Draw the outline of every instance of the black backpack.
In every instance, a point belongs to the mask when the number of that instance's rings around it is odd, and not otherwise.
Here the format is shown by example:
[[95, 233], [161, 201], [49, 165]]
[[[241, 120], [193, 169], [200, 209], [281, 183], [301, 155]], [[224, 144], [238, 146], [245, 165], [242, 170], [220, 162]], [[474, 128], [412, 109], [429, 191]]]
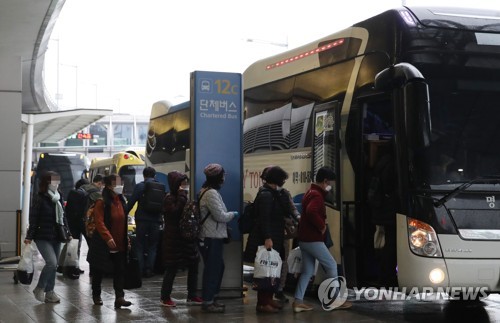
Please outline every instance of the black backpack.
[[257, 207], [256, 203], [260, 193], [263, 190], [259, 190], [254, 200], [255, 201], [247, 201], [243, 211], [243, 214], [239, 217], [238, 222], [238, 227], [241, 234], [251, 233], [254, 227], [256, 226], [258, 217], [257, 211]]
[[165, 184], [155, 181], [146, 181], [145, 183], [143, 195], [140, 202], [140, 209], [148, 213], [154, 213], [158, 214], [161, 213], [163, 206], [163, 200], [165, 196]]

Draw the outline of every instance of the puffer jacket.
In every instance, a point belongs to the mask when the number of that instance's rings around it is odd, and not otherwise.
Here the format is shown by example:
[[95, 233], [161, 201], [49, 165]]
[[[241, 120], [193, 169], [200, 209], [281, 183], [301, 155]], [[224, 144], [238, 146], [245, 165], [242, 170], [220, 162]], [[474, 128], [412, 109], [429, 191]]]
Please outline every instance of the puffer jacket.
[[186, 191], [178, 189], [181, 183], [188, 176], [176, 171], [168, 173], [168, 181], [170, 193], [165, 196], [163, 207], [164, 211], [163, 215], [165, 224], [163, 233], [162, 246], [162, 255], [163, 263], [166, 267], [175, 266], [182, 268], [199, 261], [198, 249], [195, 241], [188, 241], [182, 238], [179, 226], [179, 221], [188, 199]]
[[[55, 205], [48, 194], [39, 192], [34, 198], [31, 206], [29, 218], [29, 227], [27, 231], [26, 238], [28, 240], [43, 240], [52, 241], [56, 240], [56, 212]], [[68, 225], [66, 217], [63, 217], [65, 225]], [[61, 196], [60, 201], [61, 205], [65, 205]]]
[[257, 224], [249, 235], [244, 253], [244, 262], [254, 262], [258, 246], [263, 245], [266, 239], [271, 238], [273, 242], [273, 249], [279, 252], [283, 260], [284, 258], [284, 239], [285, 217], [291, 213], [289, 197], [286, 193], [278, 191], [265, 184], [259, 190], [258, 197], [256, 201]]
[[[226, 207], [219, 192], [215, 189], [210, 188], [210, 189], [203, 188], [199, 195], [204, 194], [203, 195], [199, 202], [200, 206], [200, 210], [201, 220], [206, 219], [203, 224], [201, 229], [200, 238], [216, 238], [220, 239], [227, 238], [227, 223], [231, 221], [234, 217], [234, 212], [228, 212]], [[206, 190], [206, 193], [202, 193]]]

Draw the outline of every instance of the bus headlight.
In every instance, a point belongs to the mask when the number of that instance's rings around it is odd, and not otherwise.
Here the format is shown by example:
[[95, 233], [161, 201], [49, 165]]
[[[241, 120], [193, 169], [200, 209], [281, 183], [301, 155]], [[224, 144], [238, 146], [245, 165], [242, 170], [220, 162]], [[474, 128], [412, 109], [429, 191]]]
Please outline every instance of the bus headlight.
[[431, 226], [425, 223], [418, 220], [411, 218], [407, 218], [408, 230], [408, 236], [409, 240], [410, 248], [412, 252], [418, 255], [429, 257], [442, 257], [441, 249], [437, 237], [437, 235], [434, 230]]

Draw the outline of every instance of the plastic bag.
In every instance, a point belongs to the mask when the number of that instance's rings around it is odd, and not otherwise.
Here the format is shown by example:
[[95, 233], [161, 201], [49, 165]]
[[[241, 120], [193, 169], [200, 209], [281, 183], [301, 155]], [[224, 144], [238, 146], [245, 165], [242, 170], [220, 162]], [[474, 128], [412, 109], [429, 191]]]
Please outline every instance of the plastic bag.
[[30, 285], [32, 281], [34, 272], [33, 245], [30, 243], [24, 245], [20, 261], [19, 260], [18, 266], [16, 271], [16, 275], [18, 280], [21, 284]]
[[[291, 250], [287, 259], [288, 271], [289, 274], [299, 274], [301, 273], [302, 259], [302, 254], [300, 248], [301, 247], [298, 247]], [[315, 268], [314, 275], [316, 275], [319, 263], [318, 260], [315, 260]]]
[[280, 281], [282, 261], [280, 256], [278, 252], [274, 249], [268, 250], [263, 246], [259, 246], [257, 252], [254, 264], [253, 289], [258, 290], [277, 291]]
[[276, 250], [272, 249], [270, 251], [265, 248], [265, 246], [259, 246], [257, 252], [254, 265], [254, 278], [279, 277], [281, 276], [281, 270], [282, 262], [281, 258], [279, 254]]
[[64, 258], [63, 268], [63, 272], [64, 276], [73, 279], [79, 279], [79, 261], [78, 250], [79, 240], [73, 239], [68, 242], [63, 250], [66, 252]]

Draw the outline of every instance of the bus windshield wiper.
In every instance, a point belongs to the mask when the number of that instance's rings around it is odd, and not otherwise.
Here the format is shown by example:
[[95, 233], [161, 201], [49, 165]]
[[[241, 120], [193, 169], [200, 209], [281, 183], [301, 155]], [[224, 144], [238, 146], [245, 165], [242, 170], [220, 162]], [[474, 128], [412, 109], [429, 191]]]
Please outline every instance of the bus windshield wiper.
[[500, 180], [500, 175], [487, 175], [489, 176], [485, 176], [477, 177], [467, 182], [462, 184], [446, 194], [441, 198], [433, 203], [435, 207], [439, 207], [441, 206], [459, 193], [465, 190], [469, 187], [476, 182], [487, 180]]

